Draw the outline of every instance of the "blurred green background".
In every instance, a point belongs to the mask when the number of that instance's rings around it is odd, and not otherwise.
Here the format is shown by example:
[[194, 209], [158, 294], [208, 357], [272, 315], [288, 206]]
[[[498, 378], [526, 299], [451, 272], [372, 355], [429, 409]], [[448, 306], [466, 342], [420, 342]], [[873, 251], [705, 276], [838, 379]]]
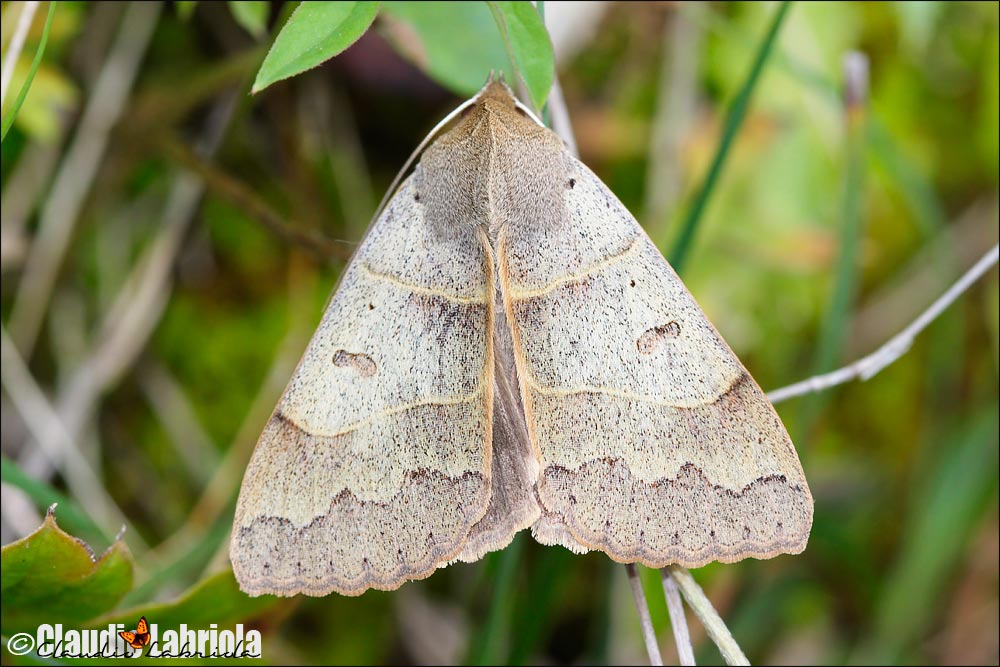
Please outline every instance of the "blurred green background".
[[[483, 81], [496, 50], [496, 26], [483, 3], [385, 3], [371, 30], [347, 51], [320, 67], [251, 96], [247, 93], [270, 43], [295, 3], [256, 3], [248, 17], [233, 3], [61, 3], [55, 13], [41, 67], [2, 149], [3, 482], [2, 537], [5, 545], [37, 529], [51, 501], [61, 526], [103, 551], [126, 520], [124, 540], [135, 561], [134, 587], [124, 585], [111, 616], [152, 609], [165, 618], [248, 623], [263, 630], [266, 663], [643, 663], [646, 657], [623, 568], [600, 554], [581, 556], [535, 544], [525, 532], [508, 550], [475, 564], [456, 564], [392, 593], [249, 601], [233, 590], [226, 553], [236, 493], [252, 448], [322, 312], [326, 299], [390, 180], [430, 128]], [[708, 315], [765, 391], [860, 358], [897, 333], [998, 241], [998, 4], [959, 2], [839, 3], [794, 3], [783, 21], [683, 263], [683, 278]], [[877, 376], [777, 406], [795, 442], [817, 503], [812, 538], [803, 555], [704, 567], [694, 573], [753, 663], [998, 663], [998, 280], [995, 268], [925, 331], [904, 357]], [[776, 3], [546, 2], [561, 87], [582, 158], [620, 197], [669, 257], [715, 157], [730, 109], [778, 8]], [[643, 572], [664, 659], [677, 661], [657, 573]], [[849, 109], [844, 103], [844, 56], [853, 51], [868, 58], [870, 87]], [[41, 37], [47, 3], [42, 2], [3, 105], [7, 114]], [[696, 619], [689, 620], [700, 661], [721, 659]], [[24, 2], [3, 2], [2, 38], [6, 50]]]

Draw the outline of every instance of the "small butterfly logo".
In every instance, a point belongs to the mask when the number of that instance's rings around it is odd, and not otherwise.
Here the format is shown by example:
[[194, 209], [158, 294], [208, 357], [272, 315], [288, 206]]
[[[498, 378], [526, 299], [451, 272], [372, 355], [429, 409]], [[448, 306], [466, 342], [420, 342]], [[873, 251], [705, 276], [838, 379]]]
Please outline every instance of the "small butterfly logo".
[[149, 624], [144, 616], [140, 618], [135, 631], [119, 631], [120, 637], [126, 641], [132, 648], [140, 650], [150, 643]]

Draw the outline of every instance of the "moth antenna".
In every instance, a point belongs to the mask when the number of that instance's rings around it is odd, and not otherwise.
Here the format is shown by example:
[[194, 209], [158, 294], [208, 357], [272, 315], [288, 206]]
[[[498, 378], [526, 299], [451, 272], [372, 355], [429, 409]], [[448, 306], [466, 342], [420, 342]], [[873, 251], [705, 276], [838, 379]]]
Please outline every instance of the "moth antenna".
[[515, 106], [525, 112], [528, 117], [529, 117], [541, 127], [546, 127], [545, 125], [532, 110], [531, 108], [530, 108], [515, 97], [514, 98]]

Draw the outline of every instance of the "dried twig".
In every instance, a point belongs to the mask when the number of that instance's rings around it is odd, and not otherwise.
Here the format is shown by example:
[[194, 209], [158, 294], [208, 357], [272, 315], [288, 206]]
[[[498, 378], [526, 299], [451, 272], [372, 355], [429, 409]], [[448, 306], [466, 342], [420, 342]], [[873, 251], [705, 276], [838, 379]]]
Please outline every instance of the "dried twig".
[[[60, 393], [57, 403], [58, 413], [73, 439], [77, 438], [90, 419], [103, 393], [115, 383], [141, 352], [159, 320], [169, 296], [170, 272], [184, 236], [200, 200], [203, 187], [198, 178], [188, 173], [181, 173], [177, 178], [167, 200], [159, 233], [138, 261], [105, 315], [96, 335], [93, 349], [82, 363], [76, 368]], [[214, 151], [230, 121], [236, 104], [236, 94], [230, 94], [217, 108], [211, 119], [202, 148], [206, 153]], [[29, 455], [21, 460], [25, 471], [36, 476], [44, 474], [38, 469], [45, 462], [29, 450]]]
[[9, 46], [3, 60], [2, 69], [0, 73], [0, 107], [6, 99], [6, 94], [13, 75], [14, 68], [22, 50], [34, 16], [39, 4], [39, 0], [28, 0], [23, 6]]
[[1000, 246], [996, 245], [988, 252], [927, 309], [905, 328], [875, 351], [849, 365], [826, 374], [818, 375], [768, 393], [768, 398], [775, 403], [794, 397], [820, 391], [856, 379], [867, 380], [898, 359], [909, 349], [917, 335], [924, 329], [979, 278], [998, 262]]
[[349, 259], [354, 249], [350, 243], [331, 239], [316, 233], [292, 225], [249, 187], [200, 157], [180, 142], [165, 136], [160, 143], [168, 157], [197, 174], [211, 191], [222, 197], [259, 222], [282, 240], [305, 249], [320, 259], [334, 258], [344, 261]]
[[865, 296], [865, 300], [852, 314], [851, 321], [847, 328], [850, 333], [847, 343], [848, 358], [855, 359], [873, 350], [908, 324], [925, 308], [928, 295], [942, 294], [970, 266], [974, 264], [986, 251], [1000, 240], [1000, 229], [997, 224], [1000, 210], [1000, 193], [992, 193], [971, 203], [952, 220], [946, 223], [943, 218], [934, 222], [936, 234], [897, 271], [894, 276]]
[[676, 565], [670, 565], [663, 569], [675, 581], [688, 604], [701, 621], [705, 628], [707, 633], [719, 649], [723, 657], [729, 665], [746, 665], [750, 664], [725, 624], [688, 570]]
[[118, 121], [161, 10], [161, 3], [136, 2], [131, 4], [124, 18], [115, 43], [90, 96], [72, 142], [60, 167], [52, 189], [41, 212], [37, 237], [31, 247], [10, 319], [11, 335], [25, 358], [30, 358], [48, 305], [52, 289], [61, 266], [77, 219], [105, 151], [112, 128]]
[[[77, 497], [87, 499], [87, 508], [104, 528], [127, 524], [124, 514], [106, 492], [100, 480], [89, 463], [80, 453], [59, 414], [55, 411], [42, 391], [35, 381], [23, 359], [4, 328], [0, 327], [0, 379], [12, 403], [39, 444], [42, 452], [62, 473], [69, 487]], [[137, 531], [132, 530], [130, 541], [143, 550], [147, 548]]]
[[661, 569], [660, 572], [675, 641], [677, 647], [680, 664], [686, 666], [696, 665], [692, 645], [682, 601], [677, 583], [669, 574], [666, 569]]
[[628, 562], [625, 567], [635, 604], [639, 617], [642, 630], [643, 638], [651, 666], [659, 666], [663, 664], [649, 610], [636, 565]]

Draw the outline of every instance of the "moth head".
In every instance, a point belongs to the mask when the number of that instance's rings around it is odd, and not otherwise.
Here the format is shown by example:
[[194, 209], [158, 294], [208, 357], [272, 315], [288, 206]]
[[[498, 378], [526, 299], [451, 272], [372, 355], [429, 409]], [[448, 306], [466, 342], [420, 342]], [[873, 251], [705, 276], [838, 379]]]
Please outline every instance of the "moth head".
[[514, 92], [506, 82], [502, 71], [491, 70], [490, 74], [484, 86], [475, 97], [476, 101], [480, 103], [488, 101], [494, 102], [506, 106], [513, 107], [516, 99]]
[[514, 92], [506, 82], [502, 71], [491, 70], [490, 74], [484, 86], [473, 99], [475, 106], [486, 106], [497, 111], [506, 112], [515, 112], [532, 120], [537, 124], [544, 127], [543, 123], [530, 108], [518, 100]]

